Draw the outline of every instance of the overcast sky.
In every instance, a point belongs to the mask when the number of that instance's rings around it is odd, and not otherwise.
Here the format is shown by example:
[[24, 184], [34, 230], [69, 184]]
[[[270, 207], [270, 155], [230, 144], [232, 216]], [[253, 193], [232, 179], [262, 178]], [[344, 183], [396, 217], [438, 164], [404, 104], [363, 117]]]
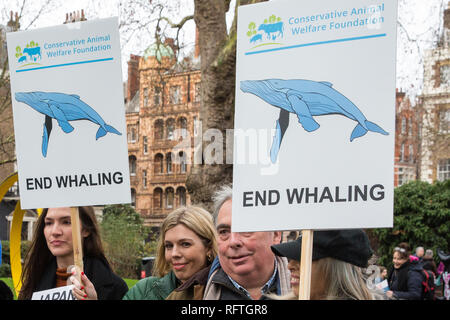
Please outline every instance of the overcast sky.
[[[421, 91], [423, 71], [422, 58], [424, 51], [434, 46], [437, 32], [441, 33], [442, 23], [442, 12], [446, 7], [448, 0], [399, 0], [398, 36], [397, 59], [397, 87], [402, 89], [413, 97]], [[122, 19], [124, 10], [129, 10], [129, 3], [133, 0], [53, 0], [53, 5], [42, 12], [37, 20], [30, 21], [48, 0], [27, 0], [20, 28], [32, 29], [56, 25], [64, 22], [66, 13], [84, 9], [89, 20], [117, 16]], [[130, 54], [142, 54], [147, 47], [152, 44], [154, 32], [150, 27], [139, 32], [127, 33], [121, 29], [122, 47], [122, 61], [124, 81], [127, 73], [126, 66]], [[165, 0], [168, 15], [176, 22], [184, 15], [193, 14], [194, 9], [193, 0]], [[9, 11], [19, 11], [24, 0], [2, 0], [0, 4], [0, 24], [5, 25], [9, 18]], [[188, 52], [193, 49], [195, 29], [194, 21], [190, 21], [185, 25], [181, 37], [186, 48], [184, 52]], [[229, 12], [227, 18], [228, 25], [232, 22], [233, 12]], [[232, 0], [231, 8], [234, 8], [235, 0]], [[137, 9], [136, 15], [142, 13]]]

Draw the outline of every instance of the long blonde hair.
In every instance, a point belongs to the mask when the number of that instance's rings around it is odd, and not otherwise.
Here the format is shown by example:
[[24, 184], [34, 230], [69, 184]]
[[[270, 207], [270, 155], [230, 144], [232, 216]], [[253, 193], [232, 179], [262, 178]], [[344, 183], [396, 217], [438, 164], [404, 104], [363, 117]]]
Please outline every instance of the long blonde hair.
[[168, 230], [180, 224], [182, 224], [198, 235], [202, 240], [205, 246], [209, 250], [210, 256], [206, 258], [209, 263], [213, 261], [217, 254], [218, 250], [216, 236], [216, 231], [211, 214], [203, 208], [194, 206], [189, 206], [185, 207], [180, 207], [169, 214], [163, 222], [157, 246], [157, 255], [155, 259], [155, 264], [153, 270], [153, 276], [162, 277], [171, 271], [170, 263], [167, 262], [165, 258], [165, 248], [164, 244], [165, 240], [165, 235]]
[[[323, 296], [318, 299], [322, 300], [379, 300], [384, 299], [381, 293], [368, 288], [362, 272], [361, 268], [346, 262], [328, 257], [317, 260], [315, 265], [316, 271], [323, 275], [324, 280], [327, 285]], [[267, 295], [269, 298], [277, 300], [298, 300], [297, 293], [292, 292], [286, 295], [282, 296]]]
[[362, 272], [361, 268], [346, 262], [328, 257], [317, 261], [317, 267], [325, 277], [328, 285], [325, 295], [322, 299], [325, 300], [372, 300], [376, 299], [375, 294], [368, 288]]

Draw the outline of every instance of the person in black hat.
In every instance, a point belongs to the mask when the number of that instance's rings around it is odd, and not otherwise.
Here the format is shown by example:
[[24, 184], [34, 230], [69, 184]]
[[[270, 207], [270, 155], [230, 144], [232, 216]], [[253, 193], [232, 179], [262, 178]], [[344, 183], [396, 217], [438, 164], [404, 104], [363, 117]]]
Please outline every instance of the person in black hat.
[[[313, 245], [311, 275], [311, 283], [310, 300], [365, 300], [382, 299], [381, 293], [372, 292], [367, 286], [361, 269], [367, 267], [369, 258], [371, 257], [373, 252], [371, 248], [366, 234], [360, 229], [352, 230], [337, 230], [315, 231], [313, 237]], [[302, 237], [300, 236], [297, 240], [289, 242], [271, 246], [274, 253], [279, 256], [287, 257], [289, 261], [288, 267], [291, 272], [291, 280], [292, 294], [284, 299], [292, 298], [293, 299], [298, 298], [299, 288], [301, 247]]]

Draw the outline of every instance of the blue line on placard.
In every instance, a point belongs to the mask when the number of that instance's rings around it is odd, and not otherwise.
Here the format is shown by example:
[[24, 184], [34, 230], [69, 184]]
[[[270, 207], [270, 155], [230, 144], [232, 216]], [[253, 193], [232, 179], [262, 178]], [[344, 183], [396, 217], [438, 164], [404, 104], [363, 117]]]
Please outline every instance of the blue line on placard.
[[378, 34], [366, 36], [358, 37], [347, 38], [332, 40], [302, 44], [284, 47], [263, 50], [251, 52], [246, 52], [245, 55], [250, 55], [268, 52], [275, 51], [284, 50], [302, 47], [319, 45], [333, 43], [351, 41], [366, 39], [372, 38], [383, 37], [387, 35], [388, 34], [384, 33], [382, 34]]
[[111, 61], [114, 59], [112, 58], [104, 58], [106, 59], [89, 60], [85, 61], [77, 62], [62, 64], [48, 66], [33, 68], [26, 69], [20, 70], [16, 70], [16, 73], [22, 72], [29, 71], [44, 69], [60, 67], [74, 65], [82, 64], [100, 62], [107, 61]]

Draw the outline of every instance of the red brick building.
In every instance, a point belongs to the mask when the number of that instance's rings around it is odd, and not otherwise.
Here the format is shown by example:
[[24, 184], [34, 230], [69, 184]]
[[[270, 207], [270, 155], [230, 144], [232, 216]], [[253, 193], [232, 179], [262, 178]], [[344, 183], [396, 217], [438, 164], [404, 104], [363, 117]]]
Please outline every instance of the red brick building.
[[[198, 133], [196, 129], [199, 117], [201, 74], [199, 68], [199, 57], [195, 56], [186, 59], [181, 63], [177, 63], [173, 42], [169, 39], [163, 44], [150, 46], [144, 53], [143, 57], [131, 55], [128, 65], [128, 81], [126, 91], [126, 115], [131, 182], [133, 204], [148, 225], [158, 226], [169, 212], [182, 205], [190, 204], [190, 198], [186, 188], [186, 180], [190, 170], [193, 157], [193, 140]], [[187, 146], [180, 146], [181, 142]]]
[[418, 165], [420, 152], [419, 135], [419, 120], [417, 108], [414, 108], [411, 104], [410, 100], [406, 97], [405, 93], [397, 90], [396, 93], [396, 124], [395, 147], [394, 182], [394, 186], [396, 187], [413, 180], [417, 180], [418, 176]]

